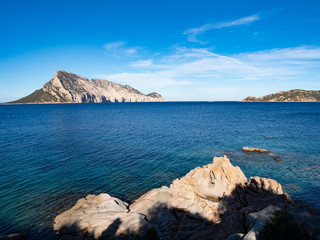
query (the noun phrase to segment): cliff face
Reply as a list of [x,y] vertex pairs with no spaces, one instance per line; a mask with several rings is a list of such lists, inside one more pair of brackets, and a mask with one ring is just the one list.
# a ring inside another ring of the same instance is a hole
[[267,95],[262,97],[258,98],[251,96],[247,97],[241,101],[254,102],[316,102],[320,101],[320,91],[310,91],[298,89],[293,89],[295,90],[285,91],[280,91],[276,93]]
[[11,103],[88,103],[111,102],[161,102],[166,101],[159,93],[152,93],[145,95],[137,90],[128,85],[123,85],[100,79],[90,79],[71,73],[65,71],[59,70],[55,74],[53,79],[44,85],[42,89],[36,91],[31,94]]
[[[272,179],[257,177],[251,177],[248,182],[240,168],[232,165],[227,157],[215,157],[212,163],[205,166],[196,168],[180,179],[175,179],[169,187],[164,186],[150,191],[134,201],[131,205],[107,194],[91,195],[81,199],[69,210],[62,213],[55,218],[54,229],[62,239],[200,239],[236,239],[255,240],[270,217],[278,210],[285,209],[296,217],[299,221],[299,226],[306,231],[306,236],[311,238],[320,234],[320,212],[299,203],[293,203],[288,195],[282,191],[281,185]],[[297,238],[301,240],[310,238]]]

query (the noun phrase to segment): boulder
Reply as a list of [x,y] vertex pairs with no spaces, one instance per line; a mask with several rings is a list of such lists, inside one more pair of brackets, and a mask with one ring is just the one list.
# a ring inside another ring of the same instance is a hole
[[243,240],[255,240],[257,239],[257,235],[264,227],[266,223],[275,212],[276,211],[281,209],[279,208],[271,205],[258,212],[252,213],[249,214],[247,218],[247,222],[250,224],[248,233],[243,237]]
[[174,180],[170,186],[152,190],[142,196],[133,203],[130,207],[131,211],[146,213],[148,208],[155,204],[164,204],[168,207],[178,209],[183,211],[187,211],[193,214],[198,214],[210,221],[215,217],[219,205],[218,204],[222,199],[224,197],[230,196],[236,188],[244,187],[247,179],[239,167],[234,167],[226,156],[219,158],[215,157],[212,164],[208,164],[202,168],[198,167],[191,171],[185,176],[180,179]]
[[71,209],[62,213],[55,218],[54,228],[62,237],[67,238],[71,236],[88,237],[94,239],[98,239],[102,237],[111,238],[124,235],[128,236],[139,235],[149,227],[143,215],[138,213],[129,212],[127,208],[128,204],[107,194],[102,194],[98,195],[89,195],[85,198],[80,199]]
[[246,194],[246,200],[248,204],[253,211],[258,211],[270,205],[276,205],[279,207],[284,207],[290,204],[291,199],[287,194],[282,192],[282,187],[279,183],[272,179],[268,178],[263,178],[256,176],[254,177],[250,177],[245,190]]
[[[243,190],[247,179],[239,167],[234,167],[226,156],[219,158],[215,157],[212,164],[208,164],[202,168],[198,167],[191,171],[185,176],[180,179],[174,180],[170,186],[152,190],[143,195],[131,204],[129,208],[131,212],[137,212],[146,215],[146,219],[155,225],[161,239],[173,238],[175,236],[184,236],[189,239],[192,238],[211,239],[218,234],[217,225],[221,226],[229,222],[229,227],[224,226],[226,229],[220,239],[226,238],[232,231],[243,230],[241,223],[243,216],[235,211],[229,214],[225,214],[231,206],[235,208],[239,207],[239,199],[234,193],[239,189]],[[171,229],[172,234],[168,234],[168,229]],[[201,228],[201,238],[199,235]],[[238,199],[232,201],[233,198]],[[213,228],[212,224],[216,224]],[[229,203],[230,206],[226,207]],[[224,219],[221,219],[222,215]]]

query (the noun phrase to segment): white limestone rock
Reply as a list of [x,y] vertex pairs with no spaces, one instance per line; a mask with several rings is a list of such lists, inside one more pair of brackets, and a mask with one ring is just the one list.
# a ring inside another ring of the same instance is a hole
[[86,237],[96,239],[103,237],[114,237],[123,235],[128,236],[132,236],[142,234],[149,226],[142,214],[131,212],[129,212],[127,208],[128,204],[107,194],[102,194],[98,195],[89,195],[85,198],[80,199],[71,209],[62,213],[55,218],[54,228],[61,236],[66,238],[72,236]]

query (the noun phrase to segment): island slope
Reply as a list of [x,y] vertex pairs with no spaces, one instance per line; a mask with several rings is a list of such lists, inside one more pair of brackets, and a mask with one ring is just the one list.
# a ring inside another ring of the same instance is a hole
[[10,103],[88,103],[111,102],[162,102],[166,100],[159,94],[154,92],[146,95],[128,85],[117,84],[106,80],[96,79],[89,79],[66,71],[58,70],[55,74],[53,79],[47,83],[40,89],[25,97]]

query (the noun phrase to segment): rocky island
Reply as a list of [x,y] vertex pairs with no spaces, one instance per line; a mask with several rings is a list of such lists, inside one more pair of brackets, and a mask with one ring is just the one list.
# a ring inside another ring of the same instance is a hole
[[163,102],[166,100],[159,94],[154,92],[146,95],[128,85],[123,85],[105,80],[97,79],[90,79],[65,71],[60,70],[55,72],[54,78],[48,82],[40,89],[27,96],[16,101],[10,102],[15,104],[22,103],[90,103],[113,102]]
[[297,89],[293,89],[295,90],[285,91],[280,91],[276,93],[267,95],[262,97],[258,98],[251,96],[247,97],[241,101],[248,102],[319,102],[320,100],[320,91],[312,91]]
[[320,239],[320,212],[311,206],[298,201],[293,202],[287,194],[282,192],[282,186],[273,179],[258,177],[250,177],[249,182],[239,167],[231,165],[228,157],[214,157],[213,163],[202,167],[198,167],[192,170],[184,177],[174,180],[169,187],[165,186],[149,191],[136,200],[131,205],[105,193],[98,195],[90,195],[81,199],[70,209],[57,216],[54,221],[54,229],[61,239],[211,239],[246,240],[265,239],[275,239],[275,235],[282,237],[276,239]]

